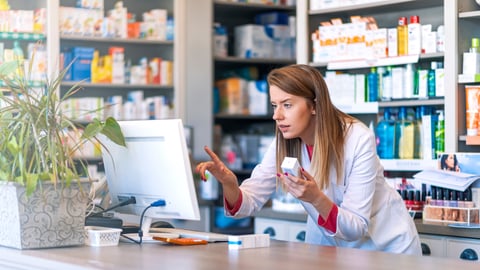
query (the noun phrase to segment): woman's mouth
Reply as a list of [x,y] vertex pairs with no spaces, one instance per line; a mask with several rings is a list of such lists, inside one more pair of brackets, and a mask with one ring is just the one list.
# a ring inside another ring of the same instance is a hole
[[287,132],[289,128],[289,126],[287,125],[278,125],[279,130],[283,133]]

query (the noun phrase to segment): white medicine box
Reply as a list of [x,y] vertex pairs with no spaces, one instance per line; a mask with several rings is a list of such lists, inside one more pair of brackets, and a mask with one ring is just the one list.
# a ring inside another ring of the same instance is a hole
[[273,24],[263,25],[248,24],[235,27],[234,33],[235,37],[234,48],[235,56],[245,58],[292,58],[293,49],[290,36],[290,27],[286,25]]
[[267,32],[269,26],[265,26],[252,24],[248,24],[235,27],[234,32],[235,39],[234,46],[235,57],[250,58],[270,58],[274,57],[274,40]]

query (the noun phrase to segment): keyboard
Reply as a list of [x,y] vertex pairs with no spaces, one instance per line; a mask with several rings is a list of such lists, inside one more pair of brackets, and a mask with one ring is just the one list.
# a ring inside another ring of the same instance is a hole
[[[180,236],[179,234],[166,232],[151,232],[147,233],[144,233],[144,234],[142,238],[142,243],[162,243],[161,241],[155,240],[154,241],[153,236],[163,237],[164,238],[179,238]],[[138,233],[125,233],[127,234],[122,234],[138,242],[140,239],[138,235]],[[120,237],[121,242],[132,242],[131,240],[125,237]]]
[[215,233],[211,232],[206,232],[191,230],[176,228],[152,228],[151,227],[150,232],[155,233],[169,233],[176,234],[183,238],[191,238],[207,240],[209,242],[228,242],[228,234]]

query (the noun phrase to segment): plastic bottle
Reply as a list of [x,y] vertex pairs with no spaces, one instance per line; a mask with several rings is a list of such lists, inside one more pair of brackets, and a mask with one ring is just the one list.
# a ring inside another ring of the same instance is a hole
[[387,66],[384,73],[383,72],[382,85],[382,90],[381,99],[384,100],[391,100],[392,98],[393,85],[392,76],[392,68],[391,66]]
[[375,67],[372,67],[370,73],[368,73],[367,78],[367,85],[368,89],[367,90],[368,96],[368,100],[369,102],[373,102],[378,101],[378,82],[379,82],[377,70]]
[[235,170],[238,169],[242,169],[243,163],[241,157],[240,151],[238,146],[231,135],[225,135],[222,140],[221,149],[221,158],[228,168]]
[[408,55],[408,28],[407,17],[400,17],[398,21],[397,29],[398,55],[400,56],[404,55]]
[[438,120],[435,127],[435,152],[437,157],[442,153],[444,152],[445,142],[445,128],[444,117],[444,113],[441,109],[437,111],[438,116]]
[[15,59],[16,60],[20,61],[24,60],[24,54],[22,49],[18,40],[15,40],[13,44],[13,52]]
[[408,25],[408,50],[407,50],[409,54],[420,54],[422,49],[421,38],[421,29],[420,20],[419,16],[415,15],[411,16],[410,17],[410,22]]
[[415,88],[415,70],[414,65],[410,63],[406,65],[406,68],[404,74],[404,98],[411,98],[414,96]]
[[414,126],[412,121],[408,119],[407,110],[404,106],[399,108],[398,118],[396,126],[396,135],[395,133],[396,141],[396,150],[398,154],[398,158],[403,159],[414,159]]
[[437,62],[433,61],[431,63],[431,69],[428,70],[427,77],[427,92],[428,97],[435,97],[436,95],[436,79],[435,70],[437,67]]
[[424,112],[424,111],[421,107],[417,107],[415,111],[414,133],[414,158],[417,159],[422,159],[423,155],[423,151],[422,136],[422,116]]
[[379,121],[375,130],[377,138],[377,152],[378,156],[382,159],[391,159],[395,158],[395,121],[391,117],[391,113],[389,108],[385,108],[384,111],[383,119]]

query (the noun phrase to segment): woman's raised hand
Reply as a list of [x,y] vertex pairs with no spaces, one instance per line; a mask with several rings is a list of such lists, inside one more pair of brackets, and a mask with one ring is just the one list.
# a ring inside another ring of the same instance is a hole
[[236,176],[220,159],[208,146],[205,146],[204,149],[211,159],[210,161],[203,162],[199,163],[196,167],[197,172],[199,172],[202,180],[206,181],[205,171],[207,170],[223,185],[228,184],[226,185],[231,185],[238,186],[238,181]]

